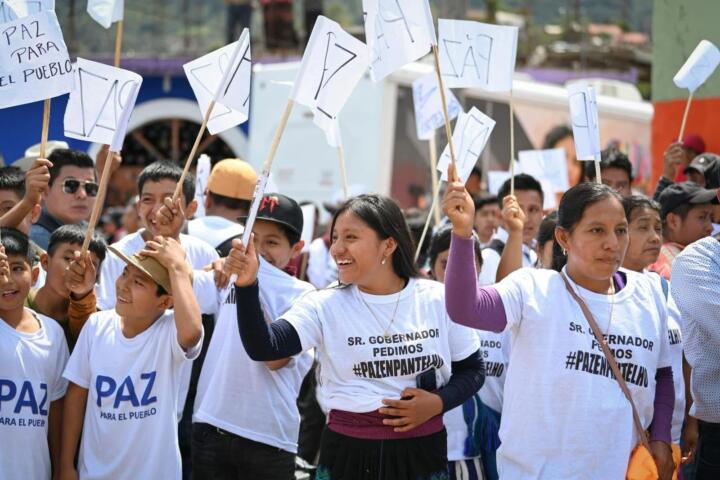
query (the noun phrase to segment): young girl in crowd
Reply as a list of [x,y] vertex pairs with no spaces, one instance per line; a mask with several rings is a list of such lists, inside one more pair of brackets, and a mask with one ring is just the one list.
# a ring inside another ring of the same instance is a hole
[[568,262],[561,272],[542,269],[519,269],[493,287],[477,287],[472,244],[473,202],[460,182],[450,184],[443,206],[454,227],[446,278],[446,306],[453,321],[482,330],[511,331],[513,342],[506,382],[497,462],[501,478],[624,478],[633,449],[638,443],[639,435],[634,426],[632,408],[621,389],[578,303],[584,299],[618,362],[644,429],[650,429],[650,448],[662,480],[671,478],[673,470],[670,429],[674,400],[665,299],[657,283],[636,272],[618,271],[628,245],[628,225],[619,195],[607,186],[587,183],[569,189],[560,202],[556,240],[566,254]]
[[327,427],[323,435],[317,479],[447,479],[447,441],[441,414],[460,405],[479,389],[483,382],[482,365],[476,336],[470,331],[451,322],[446,312],[442,284],[418,278],[413,261],[413,248],[408,229],[399,207],[389,198],[377,195],[361,195],[346,202],[334,215],[331,226],[331,253],[339,268],[339,285],[307,294],[278,320],[268,325],[263,318],[258,298],[257,272],[258,264],[252,240],[246,251],[238,241],[226,261],[226,270],[237,275],[236,286],[239,330],[245,348],[252,359],[262,361],[285,358],[314,347],[318,349],[318,400],[329,412]]

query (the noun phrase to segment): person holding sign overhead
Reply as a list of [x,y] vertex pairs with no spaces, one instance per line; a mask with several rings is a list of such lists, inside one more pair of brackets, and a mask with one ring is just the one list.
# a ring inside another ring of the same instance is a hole
[[[472,235],[473,202],[460,182],[450,184],[443,206],[454,227],[445,279],[446,307],[452,320],[466,326],[497,332],[509,330],[513,339],[504,391],[503,413],[499,435],[502,443],[496,454],[500,478],[564,479],[569,478],[625,478],[630,457],[637,445],[639,453],[651,452],[660,479],[670,479],[674,468],[670,445],[674,395],[665,299],[658,283],[641,274],[619,269],[628,245],[628,225],[620,196],[606,185],[586,182],[570,189],[560,201],[556,239],[567,255],[567,263],[562,272],[543,269],[520,269],[492,287],[477,287]],[[650,430],[650,441],[644,438],[646,428]]]
[[331,224],[331,253],[339,267],[339,285],[305,295],[277,320],[268,325],[264,319],[258,298],[258,262],[252,240],[246,250],[239,241],[226,261],[226,271],[238,275],[235,286],[239,332],[248,355],[257,362],[286,358],[313,347],[318,349],[319,378],[318,400],[329,412],[329,420],[322,439],[317,478],[409,480],[447,478],[447,444],[441,414],[460,405],[477,391],[483,383],[483,366],[476,337],[463,327],[453,325],[446,314],[441,284],[419,278],[413,260],[413,248],[408,229],[400,209],[391,199],[377,195],[362,195],[347,201],[336,213]]

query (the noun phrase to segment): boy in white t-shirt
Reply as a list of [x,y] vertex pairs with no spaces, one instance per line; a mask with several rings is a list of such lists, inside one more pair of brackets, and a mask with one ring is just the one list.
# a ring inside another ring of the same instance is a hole
[[2,246],[0,250],[0,477],[11,479],[20,478],[47,479],[51,478],[51,464],[57,469],[60,447],[60,429],[62,418],[62,401],[68,383],[60,376],[69,355],[62,328],[53,320],[23,307],[32,282],[29,240],[27,236],[14,229],[1,228]]
[[[114,310],[99,312],[91,316],[83,329],[64,373],[70,383],[66,400],[61,467],[65,477],[102,479],[134,478],[181,479],[181,467],[175,410],[179,393],[181,370],[184,364],[198,356],[202,343],[202,327],[200,310],[191,285],[191,270],[185,259],[185,253],[178,242],[170,238],[156,237],[139,253],[129,257],[110,246],[111,251],[127,264],[116,282],[117,305]],[[73,466],[81,431],[78,471]]]
[[[217,321],[200,376],[193,418],[193,441],[192,445],[193,475],[197,478],[227,479],[246,478],[269,480],[293,480],[300,417],[296,403],[302,381],[312,365],[312,355],[307,352],[285,359],[269,362],[255,362],[249,358],[238,335],[235,289],[217,291],[211,272],[196,273],[193,286],[203,312],[216,314]],[[312,287],[283,271],[302,248],[303,215],[300,207],[292,198],[271,192],[263,197],[253,230],[254,242],[261,256],[260,276],[263,284],[259,294],[268,323],[283,314]]]

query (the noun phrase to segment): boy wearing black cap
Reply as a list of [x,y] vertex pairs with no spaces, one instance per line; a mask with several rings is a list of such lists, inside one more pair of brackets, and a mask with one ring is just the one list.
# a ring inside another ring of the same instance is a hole
[[[301,207],[295,200],[282,194],[272,193],[263,196],[253,228],[255,247],[257,252],[273,266],[292,275],[296,274],[287,270],[290,263],[296,256],[300,254],[304,246],[301,236],[303,227],[303,216]],[[244,221],[248,217],[240,217]]]
[[[312,356],[306,352],[292,358],[271,362],[256,362],[249,358],[237,333],[237,312],[234,288],[217,290],[212,272],[194,272],[193,288],[204,313],[216,315],[216,324],[199,379],[193,414],[192,456],[193,476],[200,478],[228,479],[241,478],[261,478],[265,480],[293,480],[300,419],[297,403],[301,382],[311,368]],[[282,314],[313,287],[283,271],[303,247],[300,237],[303,227],[302,209],[294,200],[284,195],[272,193],[263,196],[253,228],[254,242],[260,256],[259,282],[261,303],[268,322]]]
[[659,197],[663,227],[664,242],[657,261],[649,266],[650,270],[658,273],[666,279],[670,281],[672,264],[676,256],[688,245],[711,234],[713,229],[712,224],[713,206],[719,202],[715,190],[705,189],[692,182],[680,182],[668,186]]
[[[99,312],[91,316],[82,330],[63,376],[70,381],[65,403],[61,463],[64,478],[101,478],[105,479],[128,478],[181,478],[181,463],[179,450],[176,411],[182,366],[200,353],[202,342],[202,328],[200,310],[191,285],[191,271],[180,243],[171,238],[157,237],[138,253],[128,256],[113,247],[108,248],[126,264],[115,284],[117,300],[115,309]],[[77,473],[73,464],[82,432]]]

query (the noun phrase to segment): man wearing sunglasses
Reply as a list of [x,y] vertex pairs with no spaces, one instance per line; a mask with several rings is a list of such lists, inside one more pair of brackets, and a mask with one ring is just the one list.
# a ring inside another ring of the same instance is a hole
[[67,224],[82,224],[89,219],[98,191],[98,185],[95,175],[95,167],[92,160],[86,153],[70,149],[55,149],[48,157],[53,166],[49,169],[50,179],[47,191],[43,195],[43,209],[40,217],[30,230],[30,238],[43,249],[47,249],[52,232],[61,226]]

